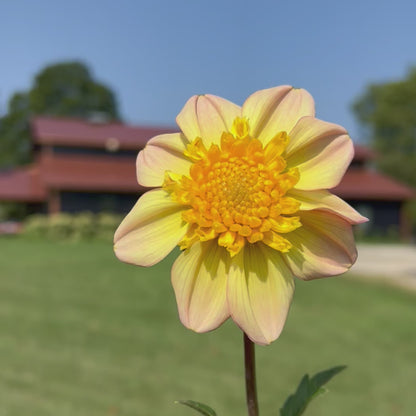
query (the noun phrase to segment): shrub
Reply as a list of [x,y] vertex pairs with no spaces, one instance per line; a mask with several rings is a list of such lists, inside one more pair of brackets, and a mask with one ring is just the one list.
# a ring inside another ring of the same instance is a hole
[[48,227],[47,232],[48,236],[52,239],[60,240],[67,239],[71,236],[73,228],[72,221],[73,223],[73,218],[71,215],[64,213],[59,213],[53,215],[48,218]]
[[112,240],[114,233],[121,221],[123,217],[122,215],[109,213],[101,213],[97,215],[97,227],[96,238],[103,240]]
[[116,229],[122,220],[123,216],[119,214],[109,213],[104,213],[94,214],[90,212],[82,212],[76,214],[60,213],[49,216],[37,214],[27,217],[23,225],[22,234],[31,237],[48,238],[54,240],[84,240],[97,239],[111,242]]
[[82,212],[74,215],[72,225],[72,239],[77,240],[85,240],[94,238],[96,231],[96,217],[93,213],[86,211],[88,212]]
[[23,224],[22,234],[35,237],[46,237],[48,228],[48,218],[44,215],[38,214],[34,214],[27,217]]

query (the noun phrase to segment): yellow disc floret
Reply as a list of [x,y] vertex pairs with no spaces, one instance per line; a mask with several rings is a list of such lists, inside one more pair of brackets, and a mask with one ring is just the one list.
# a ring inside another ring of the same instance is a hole
[[184,154],[193,162],[188,176],[178,176],[169,172],[165,173],[164,189],[168,191],[177,202],[189,207],[183,214],[183,220],[189,224],[187,234],[180,243],[181,250],[190,247],[194,242],[211,240],[217,238],[218,244],[226,248],[232,256],[236,255],[247,242],[252,244],[260,241],[279,251],[286,252],[291,248],[290,242],[281,235],[292,231],[301,226],[299,217],[294,215],[299,209],[299,202],[285,194],[299,181],[299,171],[295,168],[287,169],[282,153],[286,147],[289,139],[286,132],[280,132],[265,146],[257,139],[250,136],[248,119],[236,117],[230,131],[222,134],[220,145],[212,144],[208,150],[200,138],[196,138],[188,147]]

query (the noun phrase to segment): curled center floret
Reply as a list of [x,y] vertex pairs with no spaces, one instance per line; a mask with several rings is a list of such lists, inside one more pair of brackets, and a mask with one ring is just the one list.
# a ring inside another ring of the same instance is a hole
[[250,136],[248,123],[246,119],[237,118],[234,122],[231,132],[224,132],[219,145],[212,143],[208,150],[199,137],[189,145],[185,154],[193,163],[188,176],[176,177],[167,171],[164,187],[176,201],[188,207],[183,213],[183,218],[189,225],[186,236],[180,243],[180,248],[185,249],[198,241],[206,241],[217,238],[219,245],[225,247],[232,256],[236,255],[247,242],[253,244],[260,241],[277,250],[284,252],[290,250],[291,243],[281,235],[292,231],[301,226],[298,216],[293,216],[299,210],[299,203],[285,194],[300,180],[297,168],[288,169],[282,154],[288,142],[288,138],[286,132],[280,132],[265,146],[258,140]]

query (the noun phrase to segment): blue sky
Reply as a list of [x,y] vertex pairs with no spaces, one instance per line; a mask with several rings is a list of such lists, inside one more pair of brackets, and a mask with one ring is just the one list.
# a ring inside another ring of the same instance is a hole
[[403,78],[411,65],[416,65],[416,1],[351,0],[347,2],[316,0],[312,1],[158,0],[112,0],[53,0],[5,0],[0,3],[0,32],[1,46],[0,81],[0,112],[4,113],[8,99],[13,92],[29,88],[34,75],[46,65],[66,60],[80,60],[88,64],[96,78],[110,86],[116,93],[122,115],[126,121],[134,124],[175,125],[175,117],[189,97],[194,94],[213,93],[242,105],[247,96],[259,89],[285,84],[306,88],[315,97],[318,118],[342,124],[356,140],[362,135],[350,109],[351,104],[369,82],[380,82]]

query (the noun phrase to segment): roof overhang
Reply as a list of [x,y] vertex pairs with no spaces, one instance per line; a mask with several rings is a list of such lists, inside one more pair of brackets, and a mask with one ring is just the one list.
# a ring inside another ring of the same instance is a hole
[[332,192],[344,199],[373,200],[396,201],[405,201],[413,199],[416,195],[414,190],[380,173],[365,169],[349,169],[346,173],[338,186],[331,190]]
[[30,165],[30,166],[12,170],[0,172],[0,200],[4,201],[27,202],[41,202],[45,200],[47,196],[47,190],[40,176],[39,168],[35,165]]

